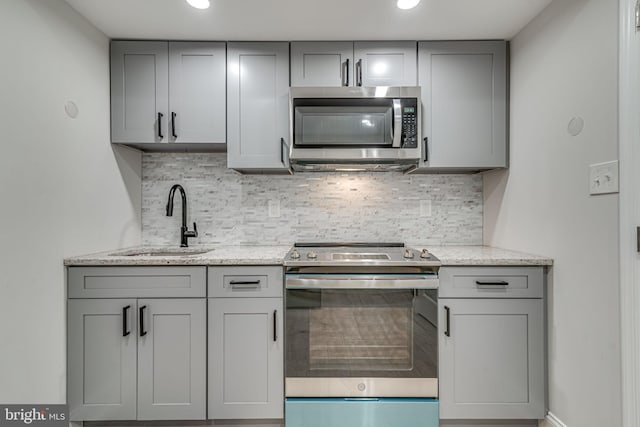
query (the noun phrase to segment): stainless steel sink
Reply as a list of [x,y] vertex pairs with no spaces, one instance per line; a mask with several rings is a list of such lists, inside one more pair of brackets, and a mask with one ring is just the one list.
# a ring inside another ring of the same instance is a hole
[[147,257],[172,257],[191,256],[198,255],[212,251],[214,249],[209,249],[185,248],[183,249],[148,249],[124,251],[110,254],[110,256],[123,256],[132,257],[136,256]]

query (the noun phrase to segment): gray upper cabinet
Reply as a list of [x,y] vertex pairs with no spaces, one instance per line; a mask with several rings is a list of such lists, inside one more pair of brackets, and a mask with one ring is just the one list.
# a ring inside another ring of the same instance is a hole
[[260,43],[237,42],[228,44],[227,57],[227,122],[228,132],[227,159],[228,167],[236,170],[275,172],[289,171],[288,160],[288,125],[289,121],[288,104],[289,76],[289,44],[285,42],[266,42]]
[[207,151],[226,141],[225,59],[225,42],[164,42],[142,41],[112,41],[111,46],[111,104],[112,142],[130,144],[145,150],[173,150],[180,151],[186,149]]
[[354,42],[355,80],[355,86],[417,86],[416,42],[410,41],[380,41],[378,42]]
[[176,143],[224,143],[226,139],[226,50],[225,43],[219,42],[170,42],[169,47],[169,99],[170,103],[169,122],[169,140]]
[[167,126],[167,116],[169,108],[168,89],[168,42],[130,41],[112,41],[111,46],[111,122],[112,130],[111,134],[112,142],[121,143],[149,143],[164,142],[168,141]]
[[291,86],[413,86],[417,85],[416,42],[291,42]]
[[136,354],[137,350],[136,299],[82,300],[68,300],[68,401],[71,421],[120,420],[134,420],[136,416],[136,387],[137,369]]
[[422,127],[427,147],[426,160],[421,162],[421,168],[432,169],[457,169],[478,170],[507,167],[507,63],[506,59],[507,43],[502,41],[453,41],[449,42],[422,42],[418,44],[418,54],[419,84],[422,88],[423,118]]
[[282,298],[211,298],[209,305],[208,331],[209,337],[209,408],[208,415],[210,419],[270,419],[283,417],[284,392],[283,385],[283,315]]
[[353,52],[353,42],[291,42],[291,87],[322,87],[355,86]]

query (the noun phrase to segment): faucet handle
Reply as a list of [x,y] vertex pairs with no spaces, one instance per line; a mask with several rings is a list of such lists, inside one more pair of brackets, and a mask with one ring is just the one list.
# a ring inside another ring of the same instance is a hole
[[194,221],[193,225],[193,229],[194,235],[193,237],[198,237],[198,233],[196,224]]

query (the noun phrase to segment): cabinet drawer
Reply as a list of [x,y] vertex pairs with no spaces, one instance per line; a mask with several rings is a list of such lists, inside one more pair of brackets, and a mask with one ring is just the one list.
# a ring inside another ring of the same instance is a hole
[[68,272],[68,298],[114,298],[137,297],[206,297],[206,267],[139,267],[69,267]]
[[445,267],[440,270],[440,279],[439,298],[543,298],[544,267]]
[[246,267],[210,267],[208,273],[208,297],[281,297],[283,294],[283,276],[282,267],[266,266],[258,266]]

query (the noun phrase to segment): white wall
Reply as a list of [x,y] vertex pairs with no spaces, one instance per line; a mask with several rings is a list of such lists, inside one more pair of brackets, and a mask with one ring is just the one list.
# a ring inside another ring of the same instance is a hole
[[[1,0],[0,5],[0,342],[0,403],[61,403],[66,401],[65,300],[63,257],[78,254],[136,244],[140,241],[141,159],[138,153],[122,148],[112,149],[109,142],[109,92],[108,39],[75,12],[63,0]],[[65,116],[64,104],[71,99],[80,107],[76,120]]]
[[[485,216],[484,239],[486,244],[547,255],[555,259],[549,291],[549,410],[569,427],[621,426],[621,399],[618,246],[618,195],[588,196],[588,164],[617,159],[617,2],[609,0],[556,0],[512,40],[511,49],[511,166],[509,170],[487,174],[484,179]],[[576,137],[568,135],[567,124],[574,115],[584,117],[584,131]]]

